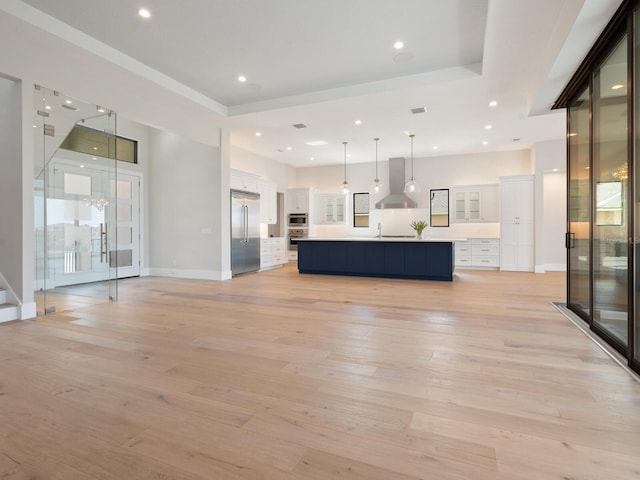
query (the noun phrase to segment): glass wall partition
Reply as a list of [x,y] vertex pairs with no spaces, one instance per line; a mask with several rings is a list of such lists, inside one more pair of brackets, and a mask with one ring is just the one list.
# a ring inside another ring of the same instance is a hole
[[[74,303],[71,297],[88,297],[106,301],[117,298],[117,255],[110,255],[111,246],[116,244],[116,176],[115,144],[116,114],[99,106],[82,102],[46,88],[36,85],[34,108],[35,161],[34,184],[35,206],[35,235],[36,301],[39,314],[54,312]],[[100,136],[91,139],[91,144],[75,150],[65,149],[65,141],[77,125],[100,132]]]

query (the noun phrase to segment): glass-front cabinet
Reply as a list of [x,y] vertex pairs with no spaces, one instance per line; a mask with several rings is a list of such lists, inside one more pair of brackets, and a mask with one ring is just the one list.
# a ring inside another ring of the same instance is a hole
[[556,102],[555,108],[567,108],[567,166],[567,306],[587,323],[591,330],[622,354],[633,369],[640,373],[640,255],[635,255],[640,238],[640,131],[640,82],[640,1],[630,1],[620,8]]

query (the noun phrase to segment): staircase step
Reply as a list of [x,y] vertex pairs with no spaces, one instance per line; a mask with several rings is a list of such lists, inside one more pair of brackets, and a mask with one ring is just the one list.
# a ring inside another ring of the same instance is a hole
[[0,305],[0,323],[5,322],[16,320],[18,319],[18,306],[4,303]]

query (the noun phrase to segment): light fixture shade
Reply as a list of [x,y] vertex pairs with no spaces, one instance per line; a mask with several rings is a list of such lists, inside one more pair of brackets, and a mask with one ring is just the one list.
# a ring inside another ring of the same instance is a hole
[[417,193],[421,191],[420,185],[416,182],[414,178],[412,177],[405,185],[404,192],[407,193]]
[[339,192],[346,195],[347,194],[350,192],[350,188],[349,184],[345,179],[342,183],[339,189]]
[[404,193],[416,193],[420,192],[420,185],[416,181],[414,177],[413,158],[413,140],[416,134],[410,134],[411,154],[411,177],[409,181],[405,184]]

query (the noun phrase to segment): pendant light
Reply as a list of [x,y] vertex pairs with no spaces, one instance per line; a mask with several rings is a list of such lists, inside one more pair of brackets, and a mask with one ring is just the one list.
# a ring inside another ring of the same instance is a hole
[[347,155],[346,151],[347,147],[347,142],[343,142],[344,148],[344,180],[341,185],[340,190],[341,193],[346,195],[350,192],[350,188],[348,182],[347,183],[346,169]]
[[378,177],[378,144],[379,138],[374,138],[375,144],[375,162],[376,170],[375,179],[370,189],[370,193],[375,194],[380,193],[383,186]]
[[411,177],[409,181],[405,184],[404,193],[415,193],[420,192],[420,185],[416,182],[414,177],[413,152],[413,140],[415,136],[414,134],[410,134],[411,154]]

